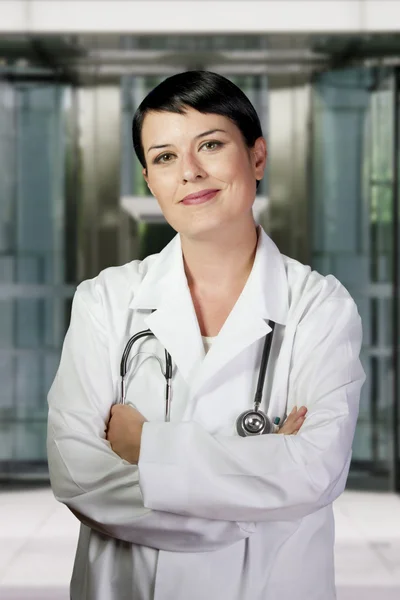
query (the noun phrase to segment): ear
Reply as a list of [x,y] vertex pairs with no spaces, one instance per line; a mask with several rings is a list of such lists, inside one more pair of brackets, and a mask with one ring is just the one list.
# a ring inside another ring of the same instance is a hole
[[255,173],[256,180],[261,180],[263,177],[267,159],[267,150],[266,141],[264,137],[259,137],[255,142],[254,146],[252,149],[253,164]]

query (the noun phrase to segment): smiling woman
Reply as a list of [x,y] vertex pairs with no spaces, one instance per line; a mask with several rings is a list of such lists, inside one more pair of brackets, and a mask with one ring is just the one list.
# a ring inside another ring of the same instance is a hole
[[143,168],[143,174],[151,191],[157,199],[166,219],[175,230],[187,237],[204,237],[227,235],[240,239],[247,228],[254,229],[252,209],[258,183],[263,177],[266,159],[266,146],[257,114],[246,96],[230,81],[216,74],[207,72],[188,72],[167,79],[148,95],[139,107],[133,121],[133,140],[135,149]]
[[[55,496],[72,510],[82,524],[71,586],[71,600],[220,600],[335,600],[333,559],[334,531],[332,503],[345,488],[364,372],[360,365],[361,324],[354,301],[336,278],[322,276],[283,254],[254,220],[252,210],[257,184],[263,177],[267,154],[258,116],[248,98],[233,83],[214,73],[197,71],[177,74],[159,84],[143,101],[133,118],[133,141],[148,186],[157,199],[165,217],[178,234],[159,254],[106,270],[78,287],[58,373],[49,394],[48,465]],[[135,341],[135,355],[127,357]]]

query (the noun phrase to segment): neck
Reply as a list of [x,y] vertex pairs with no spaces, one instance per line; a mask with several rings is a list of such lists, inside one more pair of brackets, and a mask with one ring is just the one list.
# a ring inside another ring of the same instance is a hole
[[216,235],[201,239],[181,236],[181,241],[186,275],[190,289],[202,292],[218,293],[222,290],[226,292],[239,288],[243,288],[251,271],[255,257],[258,237],[255,223],[252,221],[244,222],[219,230]]

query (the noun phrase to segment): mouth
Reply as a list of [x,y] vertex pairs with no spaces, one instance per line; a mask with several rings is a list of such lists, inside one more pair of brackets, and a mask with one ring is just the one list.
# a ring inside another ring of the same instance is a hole
[[189,195],[183,198],[181,201],[182,204],[189,205],[200,204],[206,202],[214,197],[220,190],[218,189],[206,189],[208,190],[203,190]]

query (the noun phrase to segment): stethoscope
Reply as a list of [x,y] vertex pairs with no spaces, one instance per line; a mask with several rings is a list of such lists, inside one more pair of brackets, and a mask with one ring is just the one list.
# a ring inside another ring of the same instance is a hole
[[[266,414],[259,408],[262,401],[262,396],[271,348],[275,324],[273,321],[267,321],[271,328],[270,335],[267,335],[264,344],[258,380],[254,401],[254,407],[240,414],[236,421],[236,425],[237,433],[243,437],[256,435],[267,434],[275,431],[280,419],[275,419],[273,423]],[[121,387],[121,396],[120,403],[125,404],[126,398],[126,390],[125,379],[128,368],[128,361],[131,350],[136,341],[144,337],[155,337],[152,330],[148,329],[139,332],[133,335],[126,344],[122,357],[120,365]],[[161,364],[161,370],[166,381],[165,390],[165,421],[170,422],[172,384],[172,359],[170,354],[165,349],[166,368],[164,373]]]

